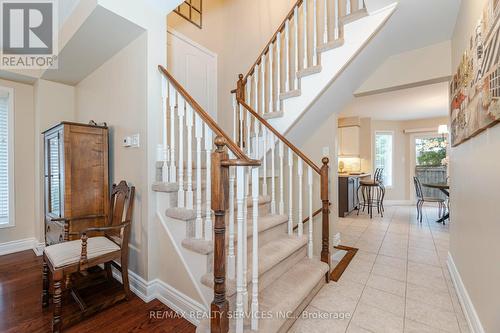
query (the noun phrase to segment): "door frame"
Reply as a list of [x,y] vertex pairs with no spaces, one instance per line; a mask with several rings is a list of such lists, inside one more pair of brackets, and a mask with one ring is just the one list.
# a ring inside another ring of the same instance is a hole
[[217,122],[218,109],[219,105],[218,94],[219,89],[218,74],[218,54],[212,51],[200,44],[194,41],[185,35],[171,27],[167,25],[167,37],[166,44],[167,52],[166,50],[167,58],[167,69],[168,67],[168,34],[169,34],[179,39],[192,46],[200,51],[204,53],[211,58],[213,58],[214,72],[214,93],[212,94],[214,99],[213,104],[214,114],[210,114],[210,110],[206,110]]

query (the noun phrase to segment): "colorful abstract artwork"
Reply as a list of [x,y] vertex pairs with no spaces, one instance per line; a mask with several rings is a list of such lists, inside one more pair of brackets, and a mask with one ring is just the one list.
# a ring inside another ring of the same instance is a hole
[[500,121],[500,24],[500,0],[489,0],[481,18],[470,40],[469,46],[463,57],[459,67],[450,85],[451,103],[450,113],[451,121],[451,143],[453,147],[457,146]]

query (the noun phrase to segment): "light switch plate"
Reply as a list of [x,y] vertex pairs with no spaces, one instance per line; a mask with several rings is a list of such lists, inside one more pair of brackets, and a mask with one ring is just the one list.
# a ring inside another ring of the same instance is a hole
[[138,134],[134,134],[131,138],[131,147],[138,148],[140,147],[140,135]]
[[326,155],[326,157],[330,156],[330,152],[329,147],[323,147],[322,150],[322,154],[325,158]]

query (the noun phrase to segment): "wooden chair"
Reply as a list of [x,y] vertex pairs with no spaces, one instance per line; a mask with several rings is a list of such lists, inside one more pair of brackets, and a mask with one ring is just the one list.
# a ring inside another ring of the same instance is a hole
[[426,197],[424,196],[420,180],[416,177],[414,177],[414,183],[417,199],[416,210],[417,208],[417,219],[422,224],[423,215],[422,211],[423,205],[427,202],[431,202],[438,203],[439,215],[440,219],[443,216],[446,210],[446,205],[445,200],[440,198]]
[[[47,307],[49,303],[49,271],[51,276],[53,291],[53,309],[52,332],[61,332],[63,325],[62,311],[63,281],[65,281],[65,291],[69,291],[81,309],[83,315],[73,316],[64,321],[64,326],[69,326],[86,317],[129,297],[130,293],[128,275],[128,247],[133,209],[135,187],[129,187],[125,181],[121,181],[118,186],[113,184],[110,205],[110,215],[106,217],[107,226],[88,228],[80,233],[81,240],[69,241],[46,247],[43,256],[43,280],[42,307]],[[87,307],[85,303],[78,294],[78,290],[69,285],[72,273],[80,272],[85,273],[90,268],[104,263],[108,279],[112,279],[111,264],[121,271],[124,293],[102,304]],[[98,216],[87,216],[83,217],[74,217],[57,219],[67,226],[75,221],[89,219],[94,219]],[[88,233],[104,233],[104,236],[88,237]],[[119,260],[121,265],[116,264],[115,260]],[[124,212],[126,216],[123,222]]]

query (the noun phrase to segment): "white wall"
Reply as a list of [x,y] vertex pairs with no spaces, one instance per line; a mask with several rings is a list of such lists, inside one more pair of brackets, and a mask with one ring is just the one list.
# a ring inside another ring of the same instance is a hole
[[357,91],[356,94],[364,94],[375,91],[386,90],[392,88],[446,78],[451,77],[451,60],[449,56],[451,49],[451,41],[446,41],[421,48],[394,55],[388,58],[363,84]]
[[35,235],[40,243],[44,243],[44,220],[45,216],[44,205],[44,142],[42,132],[62,121],[75,121],[75,92],[74,87],[39,79],[34,86],[34,98],[35,110],[34,125],[34,141],[35,147],[34,151],[35,157],[35,185],[34,189],[35,197],[34,218],[35,228]]
[[[92,119],[98,122],[108,122],[110,129],[109,141],[110,171],[111,182],[118,183],[124,179],[136,188],[136,195],[130,245],[130,268],[142,276],[146,276],[147,268],[147,204],[148,200],[147,157],[147,76],[146,69],[147,63],[146,54],[147,36],[144,34],[137,39],[76,86],[76,121],[85,123]],[[121,142],[123,137],[137,133],[141,135],[141,148],[123,148]]]
[[14,93],[14,166],[15,216],[15,226],[7,228],[0,228],[0,244],[6,242],[20,240],[34,237],[35,229],[34,222],[34,179],[35,171],[34,166],[35,162],[34,153],[35,149],[34,144],[34,106],[33,99],[34,93],[33,86],[4,80],[0,80],[0,86],[13,89]]
[[[497,209],[500,198],[499,186],[500,182],[500,154],[500,125],[489,129],[457,147],[451,149],[450,171],[451,175],[451,200],[450,251],[459,273],[485,332],[500,332],[500,322],[498,312],[500,305],[500,287],[498,283],[500,279],[500,265],[498,265],[498,255],[500,251],[500,243],[499,239],[500,231],[499,214]],[[463,52],[467,49],[470,38],[486,4],[487,0],[462,0],[460,11],[452,42],[452,60],[454,69],[458,67]]]

